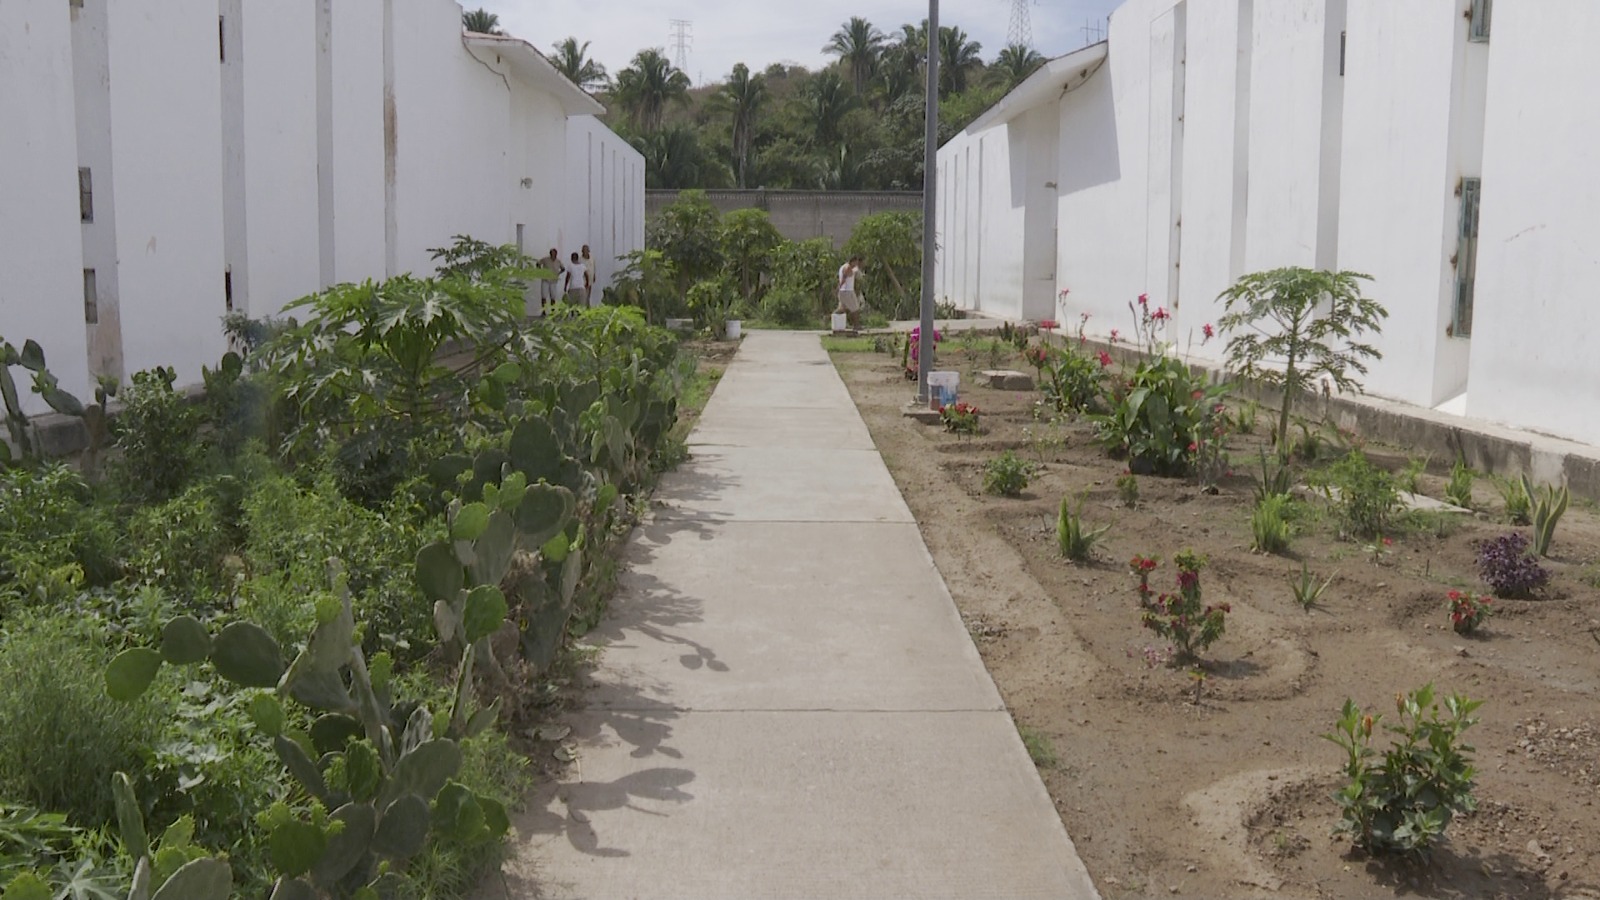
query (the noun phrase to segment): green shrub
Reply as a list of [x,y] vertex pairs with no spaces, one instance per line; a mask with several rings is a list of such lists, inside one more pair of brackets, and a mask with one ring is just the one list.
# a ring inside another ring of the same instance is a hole
[[1558,489],[1549,485],[1537,490],[1526,475],[1522,476],[1523,491],[1529,498],[1532,506],[1533,544],[1534,552],[1541,557],[1548,557],[1556,526],[1568,507],[1570,500],[1569,487],[1563,486]]
[[1527,525],[1531,523],[1531,500],[1521,480],[1491,476],[1494,484],[1503,498],[1504,512],[1509,522],[1514,525]]
[[1388,532],[1399,506],[1398,490],[1390,474],[1373,466],[1361,451],[1355,450],[1316,476],[1315,480],[1330,497],[1341,524],[1341,529],[1347,537],[1373,539],[1382,537]]
[[985,467],[984,488],[986,493],[1012,498],[1019,497],[1029,484],[1032,473],[1032,466],[1008,450],[999,457],[988,462]]
[[1302,567],[1298,576],[1290,579],[1290,585],[1296,604],[1309,613],[1314,609],[1333,580],[1333,575],[1319,582],[1309,569],[1306,563],[1302,562]]
[[787,327],[816,326],[819,315],[814,297],[804,289],[784,284],[780,284],[769,289],[759,302],[759,316],[763,321]]
[[1220,402],[1227,388],[1209,384],[1203,375],[1193,374],[1183,362],[1166,356],[1143,361],[1127,384],[1120,386],[1113,397],[1111,413],[1092,417],[1097,427],[1097,440],[1113,454],[1127,457],[1133,472],[1175,476],[1187,473],[1202,445],[1214,436],[1215,418],[1226,413]]
[[228,522],[224,519],[214,484],[200,482],[167,502],[138,509],[126,524],[130,571],[136,578],[166,587],[181,597],[203,603],[213,600],[226,584],[222,561],[235,547]]
[[1139,500],[1139,489],[1137,477],[1130,472],[1119,477],[1116,482],[1120,499],[1126,507],[1131,509],[1137,507]]
[[1080,412],[1098,409],[1103,405],[1105,390],[1102,383],[1103,366],[1096,361],[1077,353],[1070,347],[1044,352],[1040,368],[1045,380],[1041,388],[1045,397],[1061,412]]
[[115,529],[108,516],[92,504],[91,489],[77,473],[63,465],[54,464],[33,468],[0,469],[0,609],[11,603],[35,604],[57,598],[50,584],[73,572],[72,577],[91,586],[108,584],[119,575]]
[[1292,530],[1285,514],[1292,500],[1287,495],[1276,494],[1263,497],[1257,504],[1251,516],[1251,527],[1253,538],[1253,550],[1271,554],[1278,554],[1288,550]]
[[73,823],[94,828],[112,820],[111,777],[117,771],[140,772],[165,716],[153,700],[127,705],[107,697],[101,672],[110,655],[95,646],[98,639],[75,628],[70,619],[34,619],[16,623],[0,640],[0,733],[0,795],[23,801],[41,809],[66,813]]
[[1457,694],[1445,699],[1443,717],[1431,684],[1396,699],[1399,723],[1383,726],[1395,739],[1378,766],[1375,762],[1377,754],[1369,745],[1380,716],[1366,715],[1350,699],[1345,701],[1335,732],[1324,736],[1347,752],[1344,774],[1349,783],[1333,796],[1341,809],[1341,820],[1334,833],[1350,835],[1357,847],[1373,853],[1419,854],[1428,850],[1445,831],[1455,814],[1475,810],[1473,748],[1461,741],[1461,735],[1478,720],[1471,715],[1482,703]]
[[[771,271],[771,284],[796,289],[809,298],[810,307],[819,316],[826,310],[831,310],[836,303],[837,273],[845,261],[842,253],[835,249],[828,238],[815,238],[800,242],[786,241],[774,250]],[[868,320],[874,314],[869,311]]]
[[176,496],[194,473],[199,458],[197,441],[200,423],[199,411],[173,388],[177,373],[172,368],[159,367],[133,374],[131,385],[121,390],[122,411],[113,421],[114,442],[123,454],[116,473],[116,480],[132,498],[144,502],[161,502]]

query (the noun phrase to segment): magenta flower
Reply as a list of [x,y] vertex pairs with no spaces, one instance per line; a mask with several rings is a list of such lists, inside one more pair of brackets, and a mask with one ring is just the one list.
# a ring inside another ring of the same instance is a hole
[[1202,332],[1204,337],[1207,341],[1214,337],[1215,333],[1212,325],[1208,323],[1203,325]]

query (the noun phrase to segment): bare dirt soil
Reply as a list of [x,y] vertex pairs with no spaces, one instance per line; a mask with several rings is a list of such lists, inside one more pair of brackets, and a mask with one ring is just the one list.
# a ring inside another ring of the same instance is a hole
[[[901,415],[913,392],[894,359],[875,353],[836,353],[834,359],[922,530],[984,659],[1035,754],[1061,817],[1106,897],[1600,897],[1600,649],[1590,632],[1600,627],[1600,516],[1576,499],[1555,535],[1552,583],[1541,600],[1495,602],[1496,616],[1471,638],[1452,631],[1444,597],[1453,587],[1488,593],[1477,577],[1474,542],[1506,531],[1498,492],[1481,480],[1475,493],[1476,516],[1456,515],[1408,528],[1378,553],[1339,539],[1328,516],[1314,514],[1284,557],[1252,553],[1249,523],[1257,455],[1271,418],[1264,410],[1256,434],[1231,437],[1228,448],[1238,470],[1213,495],[1184,480],[1139,476],[1139,504],[1126,508],[1114,484],[1125,468],[1094,444],[1089,422],[1072,421],[1041,442],[1033,411],[1040,394],[972,388],[974,369],[990,367],[990,351],[949,342],[940,350],[940,368],[962,370],[962,399],[982,408],[985,434],[963,439]],[[1478,812],[1457,819],[1425,862],[1371,859],[1332,836],[1344,752],[1326,739],[1346,698],[1393,721],[1395,695],[1428,684],[1485,701],[1465,739],[1476,748]],[[1200,576],[1207,603],[1231,602],[1226,636],[1206,653],[1205,678],[1146,662],[1145,649],[1164,643],[1141,626],[1130,557],[1151,554],[1164,560],[1151,585],[1168,588],[1173,554],[1190,548],[1210,560]],[[1088,525],[1111,525],[1092,564],[1074,566],[1059,555],[1053,525],[1061,498],[1081,496]],[[982,493],[982,466],[1008,448],[1040,466],[1022,499],[1003,499]],[[1317,609],[1303,611],[1288,586],[1302,566],[1333,581]],[[1391,471],[1405,465],[1403,451],[1367,444],[1368,457]],[[1421,492],[1440,498],[1449,461],[1434,460]]]

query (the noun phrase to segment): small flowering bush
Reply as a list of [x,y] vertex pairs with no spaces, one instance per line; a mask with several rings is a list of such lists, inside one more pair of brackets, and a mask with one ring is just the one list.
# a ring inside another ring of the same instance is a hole
[[1105,393],[1102,381],[1102,369],[1092,360],[1069,348],[1052,354],[1042,376],[1042,389],[1046,399],[1062,412],[1080,412],[1100,407]]
[[[915,381],[918,377],[921,343],[921,331],[920,326],[912,329],[906,348],[906,352],[903,361],[905,366],[907,379]],[[943,339],[941,333],[935,328],[932,338],[932,342],[934,349]]]
[[1050,364],[1051,353],[1048,345],[1040,344],[1029,347],[1023,354],[1025,361],[1034,368],[1038,376],[1038,380],[1042,383],[1044,376],[1044,371]]
[[956,404],[943,407],[939,414],[944,428],[948,432],[960,435],[974,435],[979,433],[981,426],[981,413],[978,407],[964,402],[957,402]]
[[1485,540],[1479,544],[1477,562],[1480,576],[1490,587],[1497,598],[1528,598],[1548,583],[1550,575],[1530,550],[1528,538],[1519,532],[1509,532],[1498,537]]
[[1204,605],[1198,573],[1205,563],[1204,558],[1185,550],[1173,559],[1178,569],[1177,592],[1156,594],[1149,584],[1149,577],[1159,563],[1154,559],[1136,555],[1130,562],[1130,568],[1139,578],[1138,592],[1144,626],[1172,643],[1176,652],[1174,659],[1177,663],[1192,662],[1225,633],[1226,615],[1232,611],[1228,604]]
[[1475,810],[1473,748],[1460,741],[1462,733],[1478,721],[1471,715],[1482,703],[1457,694],[1443,700],[1443,717],[1431,683],[1411,693],[1395,695],[1400,723],[1383,726],[1395,739],[1378,765],[1370,743],[1380,717],[1364,713],[1352,700],[1346,699],[1334,732],[1323,736],[1347,752],[1344,773],[1349,783],[1333,795],[1343,814],[1334,834],[1349,834],[1357,847],[1372,853],[1421,854],[1442,835],[1455,814]]
[[1220,402],[1228,389],[1191,372],[1181,361],[1168,357],[1155,357],[1140,364],[1129,381],[1119,385],[1112,393],[1110,413],[1094,416],[1098,442],[1115,456],[1126,456],[1132,472],[1176,476],[1189,473],[1203,450],[1211,454],[1212,461],[1220,461],[1226,434],[1218,430],[1226,413]]
[[1472,634],[1492,613],[1492,600],[1487,597],[1478,597],[1469,592],[1451,590],[1448,594],[1448,608],[1453,629],[1459,634],[1466,635]]

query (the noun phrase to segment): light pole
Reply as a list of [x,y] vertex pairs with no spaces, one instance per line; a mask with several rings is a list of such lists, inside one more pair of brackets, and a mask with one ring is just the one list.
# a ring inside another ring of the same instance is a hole
[[934,361],[934,285],[936,242],[935,221],[937,174],[936,154],[939,99],[939,47],[938,0],[929,0],[926,58],[925,155],[924,162],[922,276],[920,306],[920,326],[917,400],[921,405],[929,402],[929,377]]

